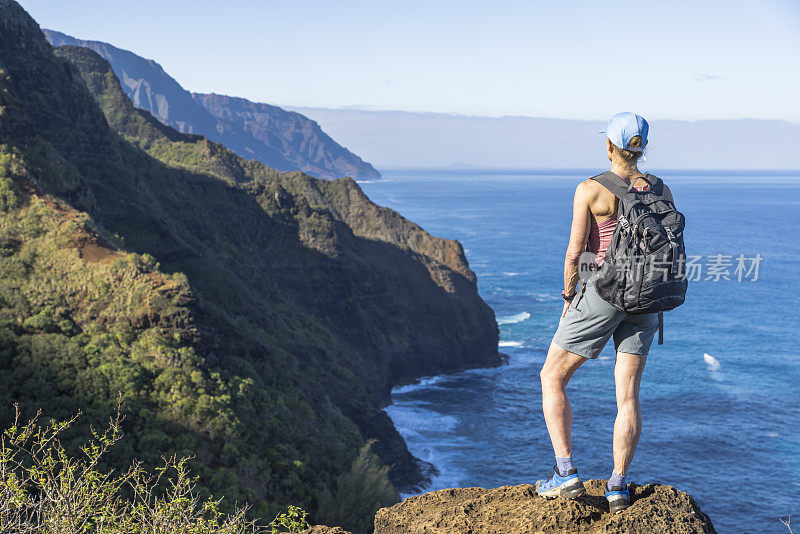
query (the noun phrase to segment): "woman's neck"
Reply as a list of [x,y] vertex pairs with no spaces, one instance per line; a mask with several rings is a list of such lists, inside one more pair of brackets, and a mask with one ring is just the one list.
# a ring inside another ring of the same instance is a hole
[[629,183],[633,179],[643,175],[639,170],[637,165],[629,165],[621,164],[617,162],[612,162],[611,171],[618,175],[624,180]]

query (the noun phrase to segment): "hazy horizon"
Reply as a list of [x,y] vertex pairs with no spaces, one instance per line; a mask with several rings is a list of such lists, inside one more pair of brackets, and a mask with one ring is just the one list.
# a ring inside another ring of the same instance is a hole
[[[285,106],[315,120],[335,139],[375,165],[379,169],[441,169],[457,165],[490,169],[593,169],[606,167],[605,138],[600,133],[607,121],[524,117],[493,117],[399,111],[383,111]],[[723,119],[688,121],[647,118],[650,124],[650,133],[642,169],[791,171],[800,169],[796,148],[800,143],[800,124],[766,119]]]
[[[570,117],[516,114],[501,114],[497,115],[491,114],[448,112],[426,110],[382,108],[355,104],[338,106],[303,106],[288,102],[268,102],[271,104],[288,110],[313,109],[324,111],[356,111],[424,115],[446,116],[463,118],[518,119],[533,119],[604,123],[606,119],[587,117]],[[746,116],[735,118],[712,118],[684,119],[651,115],[648,120],[655,120],[676,121],[690,123],[725,121],[729,122],[742,121],[771,121],[800,126],[800,118],[794,120],[763,118]]]

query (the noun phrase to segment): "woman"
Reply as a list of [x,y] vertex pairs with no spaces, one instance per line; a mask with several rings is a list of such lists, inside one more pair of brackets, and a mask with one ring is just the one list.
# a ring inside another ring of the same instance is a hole
[[[614,427],[613,446],[613,470],[605,489],[611,512],[619,513],[631,503],[625,478],[641,433],[641,418],[639,402],[639,387],[648,352],[658,326],[657,313],[631,314],[620,311],[598,295],[591,280],[580,286],[581,295],[575,301],[579,259],[586,249],[596,255],[601,263],[616,225],[618,201],[616,196],[595,180],[589,179],[577,185],[574,197],[572,226],[565,260],[563,297],[565,302],[559,325],[552,341],[541,374],[543,412],[556,456],[554,471],[546,480],[537,481],[536,488],[540,495],[550,498],[559,496],[574,498],[586,492],[573,464],[571,440],[572,411],[564,389],[573,374],[587,359],[596,359],[609,339],[613,336],[617,355],[615,366],[616,399],[618,411]],[[633,113],[620,113],[611,118],[606,129],[606,149],[612,172],[641,191],[649,185],[637,166],[647,142],[649,124],[640,116]],[[673,201],[670,190],[664,186],[664,197]]]

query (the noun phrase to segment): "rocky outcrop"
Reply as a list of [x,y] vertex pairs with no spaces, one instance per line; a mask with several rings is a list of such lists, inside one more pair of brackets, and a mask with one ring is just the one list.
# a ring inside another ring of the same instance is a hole
[[78,46],[92,49],[111,64],[127,95],[136,106],[149,112],[159,120],[183,133],[201,134],[224,145],[241,156],[257,160],[277,170],[284,171],[299,170],[313,176],[330,179],[347,176],[357,179],[371,180],[380,178],[380,174],[374,167],[334,141],[317,123],[299,113],[287,111],[279,107],[216,94],[190,94],[156,62],[103,42],[81,40],[54,30],[44,30],[46,37],[53,46]]
[[632,504],[626,511],[615,515],[610,514],[602,489],[604,480],[591,480],[586,483],[587,494],[575,500],[546,500],[538,496],[533,485],[503,486],[489,489],[477,487],[444,489],[410,497],[395,505],[377,511],[374,522],[374,534],[496,534],[521,534],[574,532],[591,533],[611,532],[697,534],[715,532],[711,519],[701,511],[695,501],[687,494],[671,486],[658,484],[631,485]]
[[[591,480],[586,482],[587,494],[575,500],[556,499],[548,500],[538,497],[532,484],[499,487],[489,489],[478,487],[444,489],[410,497],[399,503],[377,511],[374,521],[374,534],[518,534],[575,533],[711,534],[716,532],[710,519],[689,495],[669,485],[651,484],[643,486],[630,484],[632,505],[621,514],[611,515],[603,493],[604,480]],[[351,534],[341,528],[318,525],[300,532],[302,534]]]

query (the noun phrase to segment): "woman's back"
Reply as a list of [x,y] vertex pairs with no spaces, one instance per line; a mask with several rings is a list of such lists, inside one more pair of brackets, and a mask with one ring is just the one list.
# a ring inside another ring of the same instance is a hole
[[[601,186],[597,189],[595,198],[590,202],[589,207],[591,214],[589,231],[586,248],[590,252],[599,256],[597,263],[602,263],[606,251],[609,245],[617,223],[617,213],[618,199],[608,190]],[[649,186],[645,180],[640,180],[640,184],[634,184],[634,189],[641,191],[646,190]]]

